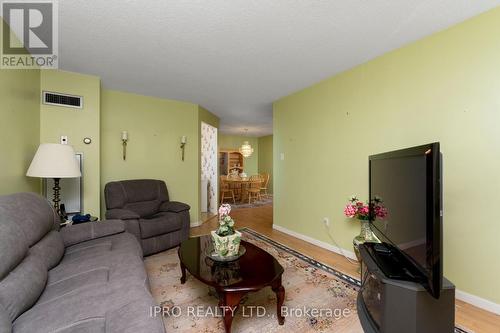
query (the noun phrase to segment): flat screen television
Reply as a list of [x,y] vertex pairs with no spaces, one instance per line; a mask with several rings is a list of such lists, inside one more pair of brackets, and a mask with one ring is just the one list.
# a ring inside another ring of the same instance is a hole
[[[397,278],[414,280],[422,284],[434,298],[439,298],[442,285],[442,184],[441,157],[439,142],[416,147],[369,156],[369,193],[370,203],[374,200],[382,200],[387,212],[387,216],[381,219],[372,217],[372,230],[382,242],[378,251],[373,251],[376,255],[376,261],[382,261],[381,269],[390,277],[391,273]],[[369,216],[375,216],[373,211]]]

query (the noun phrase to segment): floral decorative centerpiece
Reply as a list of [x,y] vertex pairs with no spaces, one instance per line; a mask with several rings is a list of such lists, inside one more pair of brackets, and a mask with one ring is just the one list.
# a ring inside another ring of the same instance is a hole
[[361,244],[368,242],[374,242],[379,243],[380,241],[372,231],[370,225],[370,223],[376,220],[377,218],[382,219],[388,215],[387,210],[383,204],[383,200],[379,197],[375,196],[373,200],[369,203],[365,203],[361,201],[353,194],[344,209],[344,213],[346,217],[359,220],[361,223],[361,233],[353,239],[353,246],[359,262],[361,258],[358,247]]
[[[370,203],[364,203],[358,199],[354,194],[350,199],[348,204],[345,206],[344,211],[345,216],[349,218],[355,218],[361,220],[373,221],[377,218],[385,218],[387,215],[387,209],[383,206],[383,202],[381,198],[376,196]],[[372,215],[370,219],[370,207],[372,207]]]
[[211,232],[212,237],[214,242],[214,248],[216,253],[221,257],[230,257],[238,255],[241,238],[241,233],[234,229],[234,220],[230,217],[231,207],[229,204],[222,204],[219,209],[219,226],[217,230]]

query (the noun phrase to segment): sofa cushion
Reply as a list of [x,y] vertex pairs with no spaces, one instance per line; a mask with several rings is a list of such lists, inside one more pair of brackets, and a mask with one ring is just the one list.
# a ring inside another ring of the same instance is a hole
[[141,217],[136,213],[132,211],[120,208],[114,208],[116,209],[111,209],[106,211],[106,219],[118,219],[122,220],[137,219]]
[[33,255],[29,255],[0,282],[0,303],[6,311],[11,321],[15,319],[34,304],[42,293],[45,287],[47,279],[47,272],[45,264]]
[[190,206],[184,203],[174,201],[163,202],[159,209],[161,211],[168,212],[172,212],[179,213],[185,211],[189,211],[190,207]]
[[[0,281],[24,259],[28,251],[28,242],[22,229],[12,221],[3,217],[0,211]],[[3,208],[0,204],[0,210]]]
[[63,228],[60,232],[64,245],[64,246],[68,247],[79,243],[112,235],[122,233],[125,231],[125,227],[123,221],[119,220],[109,220],[105,221],[91,223],[86,223],[74,225]]
[[[33,305],[43,292],[47,279],[47,272],[48,266],[53,264],[59,260],[62,254],[60,251],[49,254],[47,258],[42,258],[47,249],[54,243],[56,248],[60,245],[61,240],[52,235],[48,236],[54,228],[54,213],[48,202],[38,195],[31,193],[19,193],[0,197],[0,304],[11,321],[12,321]],[[33,245],[33,249],[39,249],[40,253],[29,248]],[[39,219],[37,213],[43,214]]]
[[77,261],[63,262],[55,268],[49,272],[49,276],[46,288],[38,302],[41,304],[66,295],[81,292],[88,288],[101,288],[104,286],[108,287],[112,285],[131,286],[137,285],[142,287],[148,285],[148,279],[144,267],[142,258],[132,252],[127,253],[109,253]]
[[91,244],[82,243],[67,249],[71,253],[65,256],[59,265],[49,271],[47,286],[39,301],[43,302],[67,293],[73,292],[78,289],[101,283],[114,283],[119,280],[123,283],[126,279],[131,284],[143,285],[147,284],[147,277],[142,258],[142,251],[134,236],[127,233],[124,233],[86,242]]
[[151,306],[155,304],[151,296],[145,287],[131,286],[125,283],[121,285],[100,285],[93,288],[88,288],[72,294],[67,294],[47,302],[39,303],[19,317],[13,324],[13,331],[17,333],[74,332],[105,332],[109,333],[134,332],[164,333],[164,329],[161,319],[149,316]]
[[159,200],[154,200],[150,201],[145,201],[129,203],[125,204],[124,207],[126,209],[134,212],[140,216],[141,217],[147,217],[156,214],[159,210],[160,204],[161,206],[161,201]]
[[163,212],[156,214],[149,218],[144,218],[139,220],[142,238],[148,238],[160,235],[179,230],[182,226],[182,222],[181,218],[178,213],[166,212]]
[[51,269],[57,265],[60,261],[64,254],[65,249],[60,233],[54,230],[50,232],[37,243],[29,249],[29,254],[37,257],[40,261],[44,263],[47,270]]
[[137,180],[129,180],[110,182],[105,185],[105,195],[106,209],[123,208],[128,203],[133,203],[145,201],[155,201],[157,200],[161,202],[169,200],[168,191],[165,183],[161,180],[143,179]]
[[12,323],[6,311],[0,303],[0,332],[5,333],[10,333],[11,331]]
[[58,225],[55,212],[46,199],[34,193],[17,193],[11,195],[0,197],[0,215],[2,219],[9,220],[20,226],[24,233],[29,247],[34,245],[53,229],[57,229]]

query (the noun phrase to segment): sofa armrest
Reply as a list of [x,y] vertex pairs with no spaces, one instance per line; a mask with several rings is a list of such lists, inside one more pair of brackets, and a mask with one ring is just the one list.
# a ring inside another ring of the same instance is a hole
[[159,210],[163,212],[172,212],[179,213],[184,211],[188,211],[190,208],[190,206],[184,203],[173,201],[169,201],[167,202],[163,202],[161,205]]
[[119,220],[106,220],[108,221],[95,222],[91,222],[69,226],[61,229],[60,231],[65,247],[91,240],[125,232],[125,227],[123,221]]
[[117,219],[122,220],[135,219],[139,219],[140,217],[138,214],[132,211],[125,209],[112,209],[106,211],[106,218],[109,219]]

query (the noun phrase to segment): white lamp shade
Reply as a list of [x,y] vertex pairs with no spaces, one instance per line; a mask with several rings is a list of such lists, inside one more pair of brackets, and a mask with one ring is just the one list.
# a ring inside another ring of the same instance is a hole
[[75,152],[72,146],[65,144],[43,143],[45,144],[40,144],[28,170],[26,175],[30,177],[49,178],[75,178],[81,176],[79,165],[75,155]]

